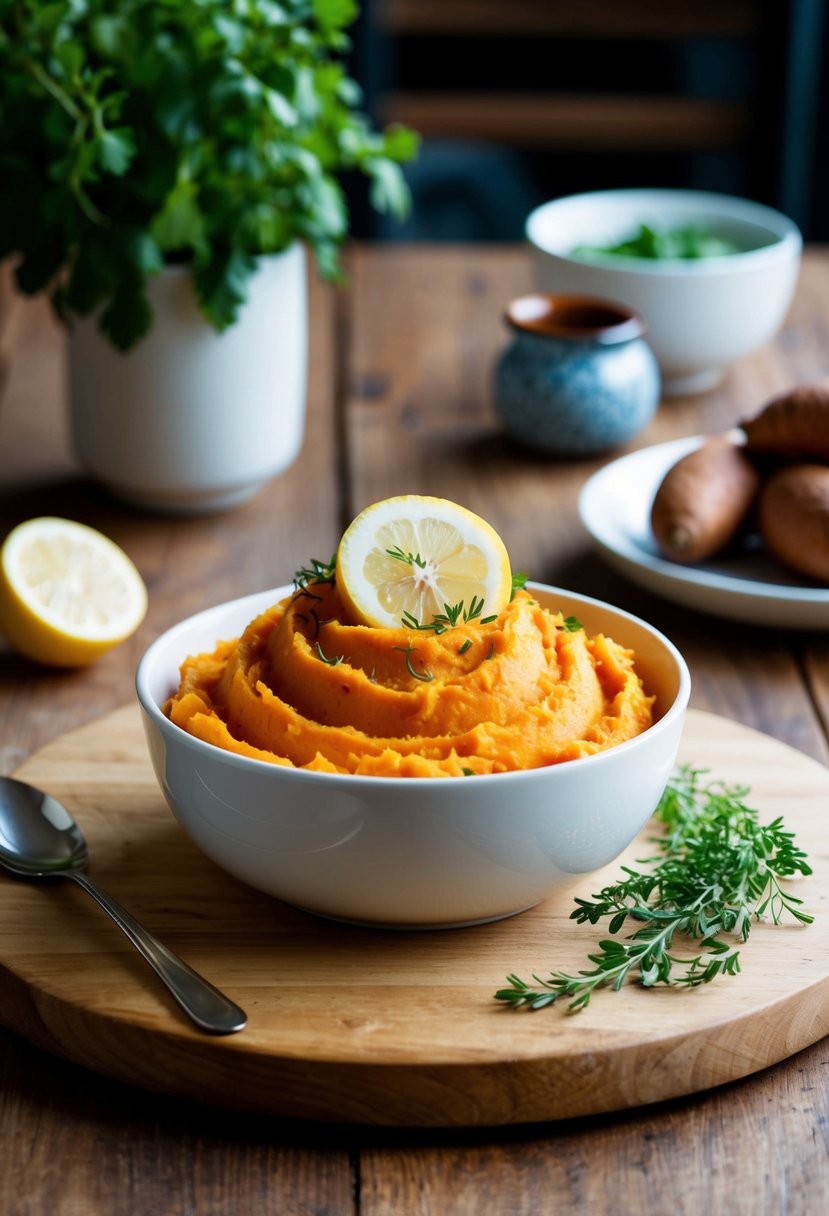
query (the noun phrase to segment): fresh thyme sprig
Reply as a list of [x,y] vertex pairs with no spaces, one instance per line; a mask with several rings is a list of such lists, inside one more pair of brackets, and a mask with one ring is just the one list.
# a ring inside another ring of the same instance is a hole
[[582,630],[583,626],[579,620],[574,616],[571,615],[565,618],[562,623],[561,628],[562,632],[576,632]]
[[341,664],[344,660],[344,655],[342,655],[331,657],[326,656],[319,642],[316,642],[316,652],[319,659],[327,665],[335,667]]
[[434,679],[434,675],[427,670],[421,671],[416,670],[412,663],[411,658],[414,648],[410,643],[405,648],[401,646],[395,646],[394,649],[405,653],[406,666],[411,676],[417,680],[424,682],[430,682]]
[[420,554],[414,554],[405,551],[399,546],[395,546],[385,551],[388,556],[405,564],[423,569],[427,564],[426,560],[422,558]]
[[437,635],[445,631],[444,627],[430,623],[421,623],[414,614],[406,610],[402,613],[401,624],[405,627],[417,631],[430,631],[435,630]]
[[452,606],[444,603],[444,612],[434,614],[431,622],[421,623],[413,613],[405,610],[400,621],[405,627],[413,630],[434,632],[437,637],[449,629],[457,626],[461,619],[466,624],[478,619],[482,625],[497,620],[497,613],[486,617],[481,616],[484,605],[484,599],[473,596],[468,610],[464,606],[464,600]]
[[329,584],[334,585],[336,580],[336,551],[327,563],[316,559],[311,559],[309,566],[300,568],[294,575],[293,580],[297,592],[307,592],[308,584]]
[[[671,779],[654,815],[666,832],[654,840],[658,853],[642,863],[654,865],[650,873],[622,866],[624,877],[587,900],[577,898],[570,919],[593,925],[607,919],[609,932],[616,935],[630,919],[641,926],[623,939],[610,938],[599,941],[597,952],[587,955],[595,967],[573,973],[553,971],[547,980],[534,975],[532,985],[513,975],[507,976],[509,987],[496,991],[495,998],[516,1007],[542,1008],[565,998],[570,1012],[586,1008],[596,988],[611,987],[617,991],[631,977],[647,988],[659,984],[690,988],[740,971],[740,943],[747,941],[753,921],[768,917],[777,925],[787,914],[806,925],[814,919],[801,908],[802,901],[781,888],[780,879],[812,872],[792,833],[785,830],[781,817],[763,826],[756,811],[744,802],[749,789],[702,780],[706,771],[683,765]],[[699,942],[699,952],[685,958],[671,951],[676,934]]]

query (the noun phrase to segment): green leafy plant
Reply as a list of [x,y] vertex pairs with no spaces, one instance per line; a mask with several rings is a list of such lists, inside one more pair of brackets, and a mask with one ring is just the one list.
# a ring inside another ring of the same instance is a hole
[[100,327],[117,348],[130,348],[153,323],[145,282],[168,261],[190,264],[205,317],[219,330],[234,323],[259,255],[279,253],[298,239],[312,247],[323,275],[334,278],[350,219],[340,177],[351,169],[368,176],[373,206],[403,215],[409,198],[399,165],[416,154],[417,136],[403,127],[376,133],[359,111],[360,93],[339,59],[349,46],[346,31],[359,12],[353,0],[0,0],[0,258],[17,257],[16,283],[26,294],[47,290],[61,319],[100,311]]
[[[730,787],[704,779],[704,771],[684,765],[669,782],[655,814],[665,833],[654,841],[658,850],[651,872],[624,867],[624,877],[587,900],[578,898],[570,919],[593,926],[605,921],[612,936],[632,921],[637,927],[629,936],[604,938],[588,957],[593,966],[575,973],[553,972],[548,979],[533,978],[532,985],[514,975],[507,976],[508,987],[495,992],[496,1000],[537,1010],[565,998],[571,1012],[586,1008],[595,990],[606,987],[619,990],[626,981],[635,979],[645,987],[660,985],[694,987],[740,971],[740,944],[747,941],[753,921],[768,917],[776,924],[786,915],[806,925],[814,918],[802,909],[800,900],[782,888],[780,880],[812,872],[805,855],[779,818],[763,826],[756,810],[746,804],[747,787]],[[681,938],[686,945],[675,948],[675,938]],[[699,943],[688,952],[687,943]]]

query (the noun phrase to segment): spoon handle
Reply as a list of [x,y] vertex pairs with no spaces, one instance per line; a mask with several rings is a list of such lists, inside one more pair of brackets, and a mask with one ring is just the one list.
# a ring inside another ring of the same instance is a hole
[[159,976],[186,1014],[203,1030],[217,1034],[228,1034],[243,1030],[248,1018],[243,1010],[202,977],[159,941],[128,912],[81,871],[64,873],[84,888],[112,918]]

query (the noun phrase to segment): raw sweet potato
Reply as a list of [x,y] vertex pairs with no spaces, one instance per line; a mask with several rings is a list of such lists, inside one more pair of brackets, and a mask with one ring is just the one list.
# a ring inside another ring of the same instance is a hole
[[771,399],[755,417],[740,424],[746,436],[746,450],[752,454],[767,454],[791,459],[812,460],[829,460],[829,380],[802,384]]
[[801,573],[829,585],[829,466],[818,464],[793,464],[777,470],[764,485],[758,504],[758,527],[769,549],[783,562]]
[[680,563],[693,563],[711,556],[724,548],[736,535],[751,511],[760,485],[759,474],[739,444],[724,436],[717,436],[704,442],[702,446],[683,457],[667,472],[656,494],[651,511],[651,524],[654,536],[665,556]]

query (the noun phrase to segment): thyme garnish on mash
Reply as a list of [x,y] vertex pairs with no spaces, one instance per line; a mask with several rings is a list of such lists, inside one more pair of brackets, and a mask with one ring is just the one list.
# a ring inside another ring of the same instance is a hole
[[327,563],[317,559],[311,559],[309,566],[300,568],[294,575],[293,580],[297,592],[307,592],[308,584],[329,584],[333,586],[336,580],[336,551]]

